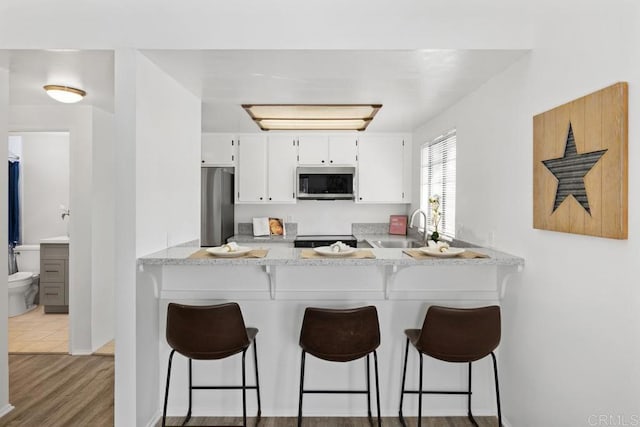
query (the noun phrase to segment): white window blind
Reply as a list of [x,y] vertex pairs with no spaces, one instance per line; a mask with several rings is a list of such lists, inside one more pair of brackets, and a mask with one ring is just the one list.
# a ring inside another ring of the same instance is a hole
[[455,237],[456,183],[456,130],[454,129],[423,145],[421,156],[421,208],[428,216],[428,230],[433,231],[434,227],[430,213],[429,198],[435,195],[440,195],[440,205],[441,219],[438,228],[438,232],[451,237]]

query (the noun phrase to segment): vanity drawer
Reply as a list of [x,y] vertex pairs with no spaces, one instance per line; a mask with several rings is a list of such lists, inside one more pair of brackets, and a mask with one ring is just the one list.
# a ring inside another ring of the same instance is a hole
[[41,260],[41,273],[40,271],[41,278],[41,282],[56,282],[63,283],[65,279],[65,260],[48,260],[44,259],[46,260]]
[[69,244],[40,244],[40,255],[41,259],[64,259],[68,258],[69,254]]
[[40,303],[44,305],[65,305],[64,284],[41,284],[40,297]]

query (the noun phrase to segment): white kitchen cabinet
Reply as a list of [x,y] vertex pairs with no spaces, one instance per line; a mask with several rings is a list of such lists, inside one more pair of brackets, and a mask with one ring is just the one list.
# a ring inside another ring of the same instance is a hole
[[297,149],[295,137],[286,135],[268,135],[267,178],[267,202],[293,203],[296,201],[295,196],[296,155]]
[[404,138],[400,135],[378,135],[374,136],[366,135],[359,138],[358,149],[358,179],[357,202],[362,203],[406,203],[404,199]]
[[357,148],[356,143],[357,139],[357,135],[302,135],[298,137],[298,163],[301,165],[355,165],[356,161]]
[[301,165],[323,165],[328,164],[328,135],[304,135],[298,137],[298,163]]
[[240,203],[258,203],[266,201],[267,195],[267,186],[266,182],[267,166],[267,137],[260,135],[238,135],[238,157],[236,201]]
[[268,137],[260,135],[239,135],[238,140],[238,157],[236,202],[241,203],[295,203],[295,171],[297,161],[296,157],[297,149],[295,137],[286,135],[269,135]]
[[335,165],[355,165],[357,158],[357,143],[358,139],[356,135],[346,135],[344,136],[329,136],[329,163]]
[[208,166],[231,166],[235,165],[236,156],[237,140],[236,136],[232,134],[210,133],[202,133],[201,150],[201,164]]

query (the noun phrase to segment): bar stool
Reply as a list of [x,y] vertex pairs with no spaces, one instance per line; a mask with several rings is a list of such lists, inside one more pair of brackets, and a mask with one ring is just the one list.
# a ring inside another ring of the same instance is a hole
[[[406,427],[402,410],[404,394],[419,394],[418,415],[418,427],[421,427],[422,405],[422,394],[466,394],[468,398],[468,416],[473,425],[478,425],[472,414],[471,407],[471,363],[491,354],[493,362],[498,418],[498,425],[502,427],[497,365],[496,358],[494,352],[500,342],[501,332],[501,319],[499,306],[464,309],[431,306],[428,310],[422,328],[404,330],[407,337],[403,373],[400,403],[399,416],[402,426]],[[468,391],[422,391],[423,363],[423,353],[439,360],[458,363],[468,363]],[[405,384],[409,343],[413,345],[420,355],[419,382],[419,390],[405,390]]]
[[[374,355],[378,425],[381,426],[379,384],[377,355],[376,350],[380,344],[380,335],[377,311],[374,305],[351,309],[342,309],[306,308],[302,324],[299,343],[302,349],[299,400],[298,427],[302,426],[302,414],[303,394],[307,393],[350,394],[367,394],[368,412],[369,421],[373,425],[371,410],[370,375],[370,353]],[[305,359],[306,352],[325,361],[344,362],[354,361],[366,356],[366,367],[367,371],[366,390],[304,390]]]
[[[258,409],[256,425],[260,420],[261,412],[257,357],[256,335],[258,328],[246,328],[240,308],[237,303],[227,303],[218,305],[202,306],[193,306],[170,303],[167,310],[166,340],[172,349],[169,358],[162,422],[165,427],[172,361],[175,351],[188,358],[189,384],[189,403],[188,412],[183,425],[191,419],[192,397],[192,391],[205,389],[230,390],[242,390],[243,406],[243,426],[246,427],[246,389],[256,389]],[[226,358],[242,352],[242,386],[192,386],[192,360],[214,360]],[[253,342],[256,386],[246,386],[246,380],[245,355],[252,342]]]

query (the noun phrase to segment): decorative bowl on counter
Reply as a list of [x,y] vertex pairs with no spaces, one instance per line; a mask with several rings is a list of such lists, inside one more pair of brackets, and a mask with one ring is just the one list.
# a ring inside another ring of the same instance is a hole
[[356,252],[356,248],[348,247],[339,251],[335,251],[332,246],[321,246],[312,249],[319,254],[324,256],[335,257],[340,257],[347,256],[351,255]]
[[211,247],[206,249],[207,252],[217,257],[230,258],[243,256],[252,250],[252,248],[248,247],[241,246],[237,246],[237,249],[230,251],[228,246],[224,245],[219,247]]
[[422,247],[417,249],[430,256],[438,257],[443,258],[449,258],[454,257],[461,254],[465,252],[465,249],[461,248],[441,247]]

